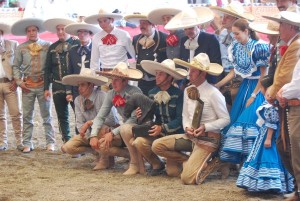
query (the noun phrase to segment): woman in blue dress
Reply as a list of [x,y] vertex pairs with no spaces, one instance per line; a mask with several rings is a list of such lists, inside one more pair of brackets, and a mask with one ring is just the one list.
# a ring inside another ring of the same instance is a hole
[[[280,157],[276,148],[276,139],[279,134],[279,119],[278,108],[271,105],[266,101],[257,109],[256,113],[258,117],[257,123],[260,127],[259,134],[256,139],[253,146],[252,150],[247,159],[244,163],[239,175],[237,182],[236,181],[237,186],[248,190],[254,192],[266,191],[270,191],[278,193],[285,193],[292,192],[294,187],[293,182],[293,178],[291,174],[285,169]],[[261,83],[264,85],[271,84],[269,83]],[[266,89],[269,86],[265,86]]]
[[258,128],[256,124],[257,117],[255,112],[258,107],[264,102],[265,98],[260,92],[261,85],[259,81],[266,73],[269,62],[268,58],[270,55],[268,44],[258,41],[258,38],[255,32],[250,29],[248,21],[243,19],[237,19],[232,26],[232,31],[236,40],[234,41],[229,49],[229,58],[233,64],[233,68],[227,76],[215,86],[219,88],[223,86],[232,79],[237,74],[241,76],[243,80],[236,97],[231,109],[230,114],[231,122],[222,132],[222,147],[220,153],[220,160],[238,164],[245,161],[251,150],[254,141],[258,133]]

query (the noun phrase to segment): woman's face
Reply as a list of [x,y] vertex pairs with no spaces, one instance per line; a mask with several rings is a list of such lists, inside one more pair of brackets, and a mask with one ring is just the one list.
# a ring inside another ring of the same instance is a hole
[[233,35],[234,33],[234,38],[239,42],[243,44],[247,43],[247,42],[249,38],[249,34],[247,29],[244,31],[241,30],[237,27],[233,26],[232,29]]

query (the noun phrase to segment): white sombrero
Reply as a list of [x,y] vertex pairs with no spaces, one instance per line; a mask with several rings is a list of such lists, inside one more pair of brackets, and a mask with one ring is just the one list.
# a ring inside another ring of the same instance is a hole
[[105,77],[97,75],[94,70],[87,68],[82,68],[80,74],[75,74],[64,76],[62,80],[63,84],[67,85],[76,86],[81,82],[89,82],[95,84],[96,86],[100,86],[108,82],[108,79]]
[[143,73],[139,70],[138,69],[134,69],[128,68],[127,64],[123,62],[119,62],[113,69],[114,70],[108,71],[97,71],[96,73],[109,78],[117,77],[126,79],[131,80],[139,80],[143,77]]
[[163,19],[162,21],[163,16],[168,15],[174,16],[180,12],[181,12],[181,10],[176,8],[157,8],[159,9],[155,9],[150,12],[149,12],[147,17],[150,22],[157,25],[163,25]]
[[180,59],[173,59],[175,63],[181,66],[187,67],[190,68],[194,68],[198,70],[203,71],[211,75],[215,75],[216,76],[220,75],[223,71],[223,67],[220,65],[216,63],[210,63],[210,61],[208,55],[204,53],[199,53],[198,55],[194,57],[192,61],[190,63],[182,60]]
[[148,20],[149,22],[147,14],[135,13],[133,14],[131,14],[124,16],[124,19],[130,23],[137,25],[141,24],[140,23],[140,20]]
[[70,24],[75,23],[74,21],[69,19],[63,18],[52,18],[50,19],[46,19],[48,20],[44,21],[44,25],[43,23],[45,29],[50,32],[55,33],[57,32],[56,27],[59,25],[65,25],[65,26]]
[[0,29],[3,33],[3,35],[8,34],[12,33],[11,32],[11,26],[9,24],[2,22],[0,22]]
[[277,22],[269,20],[268,22],[251,22],[249,25],[250,29],[251,29],[257,32],[270,35],[279,35],[279,28],[280,24]]
[[103,9],[100,9],[98,13],[99,14],[95,14],[90,16],[85,17],[84,21],[89,24],[98,24],[98,19],[101,18],[113,18],[115,21],[120,20],[121,20],[123,16],[121,14],[117,13],[111,13]]
[[230,15],[239,18],[243,18],[252,22],[255,18],[256,17],[249,12],[245,11],[243,4],[237,1],[233,1],[225,7],[224,8],[217,6],[211,6],[210,8],[215,11]]
[[91,25],[93,24],[89,24],[82,22],[84,23],[74,23],[70,24],[65,27],[65,32],[72,35],[79,35],[77,34],[78,30],[86,30],[90,31],[94,34],[98,33],[101,29],[97,26]]
[[24,18],[22,19],[17,21],[13,24],[11,28],[11,32],[13,35],[20,36],[24,36],[28,33],[26,33],[26,28],[30,26],[34,26],[38,28],[40,30],[37,32],[41,33],[45,31],[45,29],[43,25],[44,20],[37,18]]
[[205,7],[200,7],[196,8],[187,8],[177,14],[169,21],[165,27],[165,29],[170,30],[175,30],[189,28],[212,21],[214,18],[214,14],[209,8]]
[[261,16],[267,19],[281,23],[285,23],[290,24],[295,26],[300,27],[300,7],[296,6],[298,5],[294,5],[290,7],[285,11],[281,11],[277,16]]
[[186,77],[188,74],[189,73],[185,70],[180,68],[176,68],[175,65],[174,61],[170,59],[167,59],[162,62],[161,63],[150,60],[143,60],[141,61],[141,65],[146,72],[150,74],[155,76],[156,75],[156,71],[161,71],[166,73],[173,77],[176,80],[182,79]]

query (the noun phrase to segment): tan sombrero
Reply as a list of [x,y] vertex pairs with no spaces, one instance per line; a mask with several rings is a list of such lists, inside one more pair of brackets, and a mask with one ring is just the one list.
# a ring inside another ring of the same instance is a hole
[[187,8],[177,14],[169,21],[165,27],[165,29],[170,30],[175,30],[189,28],[212,21],[214,18],[214,14],[209,8],[205,7],[200,7],[196,8]]
[[124,19],[130,23],[137,25],[141,24],[140,23],[140,20],[148,20],[149,22],[147,14],[135,13],[133,14],[131,14],[124,16]]
[[255,17],[255,16],[250,13],[245,11],[243,6],[244,5],[237,1],[234,1],[232,2],[223,8],[218,6],[211,6],[210,8],[214,11],[219,12],[233,16],[239,18],[243,18],[250,21],[254,21]]
[[300,27],[300,7],[296,6],[298,5],[294,5],[290,7],[285,11],[281,11],[277,16],[261,16],[267,19],[281,23],[285,23],[290,24],[295,26]]
[[169,15],[174,16],[180,12],[181,12],[181,10],[176,8],[157,8],[159,9],[155,9],[150,12],[149,12],[147,17],[150,22],[157,25],[162,25],[164,24],[162,18],[164,17],[162,16]]
[[74,21],[69,19],[63,18],[50,18],[52,19],[46,19],[48,20],[44,21],[44,24],[43,25],[46,30],[50,32],[55,33],[57,32],[56,27],[59,25],[65,25],[65,26],[70,24],[75,23]]
[[28,33],[26,33],[26,28],[30,26],[34,26],[38,27],[39,31],[37,32],[41,33],[45,31],[45,29],[43,25],[44,20],[37,18],[24,18],[22,19],[17,21],[13,24],[11,28],[11,32],[13,35],[20,36],[24,36]]
[[97,26],[95,26],[91,24],[88,24],[83,22],[81,23],[74,23],[70,24],[65,27],[65,32],[72,35],[79,35],[77,34],[78,30],[86,30],[90,31],[94,34],[98,33],[101,29]]
[[198,55],[194,57],[192,61],[190,63],[182,60],[180,59],[173,59],[174,62],[179,65],[182,66],[190,68],[195,68],[195,69],[203,71],[211,75],[215,75],[216,76],[220,75],[223,71],[223,67],[220,65],[216,63],[210,63],[210,61],[208,55],[204,53],[199,53]]
[[111,78],[115,77],[124,78],[130,80],[139,80],[143,77],[143,73],[140,70],[136,69],[128,68],[127,64],[123,62],[119,62],[113,69],[114,70],[108,71],[96,71],[96,73],[106,77]]
[[9,24],[2,22],[0,22],[0,29],[3,33],[3,35],[10,34],[11,32],[11,26]]
[[103,9],[100,9],[98,13],[99,14],[95,14],[90,16],[85,17],[84,21],[89,24],[98,24],[98,19],[101,18],[113,18],[115,21],[120,20],[121,20],[123,16],[121,14],[117,13],[111,13]]
[[279,28],[280,24],[277,22],[269,20],[268,22],[251,22],[249,25],[250,29],[251,29],[257,32],[270,35],[279,35]]
[[146,72],[150,74],[155,76],[156,75],[156,71],[161,71],[166,73],[173,77],[176,80],[182,79],[186,77],[188,74],[188,72],[186,70],[178,68],[175,67],[175,65],[174,61],[170,59],[167,59],[162,62],[161,63],[150,60],[143,60],[141,61],[141,65]]
[[81,82],[90,82],[96,85],[96,86],[100,86],[108,82],[108,79],[105,77],[97,75],[94,70],[87,68],[82,68],[80,74],[75,74],[64,76],[62,80],[63,84],[67,85],[76,86]]

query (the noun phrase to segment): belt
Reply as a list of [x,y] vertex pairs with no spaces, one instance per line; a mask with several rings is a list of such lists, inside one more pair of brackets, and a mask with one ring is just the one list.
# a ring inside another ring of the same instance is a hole
[[8,78],[4,77],[5,78],[0,78],[0,83],[7,83],[11,82]]
[[288,100],[288,106],[300,106],[300,100],[298,99],[292,99]]

